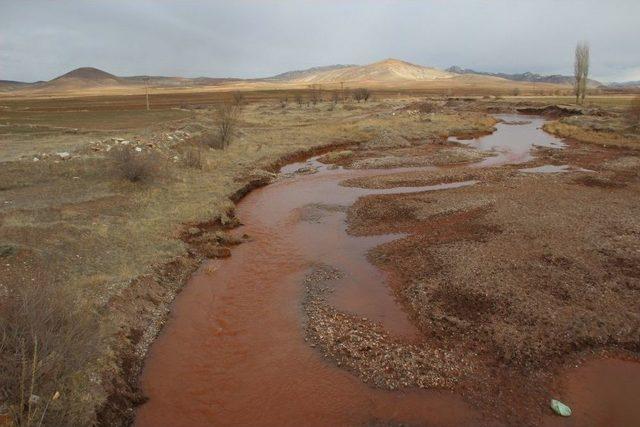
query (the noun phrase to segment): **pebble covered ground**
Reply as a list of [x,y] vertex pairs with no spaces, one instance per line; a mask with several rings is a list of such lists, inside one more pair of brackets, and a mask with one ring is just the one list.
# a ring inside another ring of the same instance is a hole
[[327,265],[316,265],[304,280],[305,292],[303,306],[307,319],[305,330],[307,340],[322,352],[324,356],[334,361],[337,365],[355,372],[362,380],[375,386],[391,390],[407,387],[434,388],[451,388],[462,376],[467,375],[472,371],[472,365],[461,355],[442,349],[430,348],[426,345],[408,343],[393,338],[379,325],[363,317],[358,317],[338,310],[327,303],[326,295],[332,291],[332,281],[342,277],[341,272]]

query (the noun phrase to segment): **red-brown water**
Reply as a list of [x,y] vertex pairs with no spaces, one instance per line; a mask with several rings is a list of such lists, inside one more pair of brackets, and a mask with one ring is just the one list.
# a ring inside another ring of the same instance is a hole
[[492,134],[468,141],[451,138],[451,140],[463,143],[483,151],[493,152],[495,155],[473,165],[473,167],[491,167],[506,164],[517,164],[527,162],[535,158],[531,148],[537,147],[562,148],[566,145],[560,140],[552,135],[545,132],[541,129],[545,121],[543,118],[510,114],[505,114],[495,116],[503,121],[496,125],[496,131]]
[[[304,341],[301,282],[313,264],[320,262],[340,269],[344,274],[329,301],[339,308],[378,321],[393,334],[406,339],[417,339],[416,331],[386,286],[385,275],[366,260],[367,250],[402,235],[356,237],[346,234],[344,207],[351,205],[358,197],[369,194],[432,191],[455,191],[456,187],[475,184],[468,182],[433,186],[370,190],[339,186],[344,179],[397,171],[330,170],[320,166],[320,172],[310,175],[294,175],[251,193],[238,205],[238,215],[245,225],[237,232],[249,234],[253,240],[235,248],[230,259],[207,261],[191,279],[176,300],[168,323],[151,348],[141,380],[143,390],[150,400],[138,409],[136,419],[137,426],[286,426],[345,426],[362,425],[379,421],[435,426],[469,426],[488,425],[477,412],[459,398],[447,392],[416,390],[390,392],[369,387],[352,374],[329,363]],[[519,155],[509,156],[509,141],[494,134],[490,137],[499,147],[501,163],[527,161],[533,140],[528,141],[526,150],[518,149]],[[498,130],[524,128],[526,136],[535,130],[547,138],[535,125],[499,125]],[[284,174],[298,170],[304,163],[282,168]],[[470,143],[485,149],[480,139]],[[575,402],[586,398],[578,393]]]
[[580,367],[569,372],[563,382],[560,392],[562,396],[554,396],[570,406],[572,410],[572,416],[564,419],[550,414],[545,418],[543,423],[544,427],[636,427],[640,426],[640,364],[636,362],[609,359],[589,361]]
[[[137,411],[136,425],[141,426],[259,425],[269,426],[298,425],[362,425],[379,419],[416,423],[428,422],[433,426],[476,425],[476,413],[458,398],[446,392],[425,391],[387,392],[369,387],[353,375],[328,363],[304,341],[301,310],[302,280],[312,263],[322,262],[343,270],[346,276],[333,300],[339,307],[377,320],[398,335],[412,336],[414,329],[385,286],[383,274],[366,261],[365,254],[368,249],[398,236],[354,237],[345,234],[344,212],[315,209],[321,214],[308,221],[304,214],[312,203],[347,206],[360,196],[375,191],[338,186],[339,182],[348,177],[374,173],[370,171],[324,171],[281,181],[251,193],[238,205],[238,214],[245,225],[238,232],[250,234],[254,240],[235,248],[231,259],[210,261],[190,281],[177,299],[169,322],[152,348],[143,373],[142,386],[150,400]],[[403,189],[407,191],[435,190],[456,185]]]

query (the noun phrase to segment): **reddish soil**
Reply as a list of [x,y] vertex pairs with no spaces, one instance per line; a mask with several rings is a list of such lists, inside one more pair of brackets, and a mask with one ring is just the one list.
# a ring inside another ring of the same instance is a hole
[[[383,171],[327,169],[316,162],[292,165],[285,172],[305,171],[249,194],[237,208],[243,225],[236,234],[248,233],[252,240],[235,248],[231,259],[206,262],[176,301],[169,323],[152,348],[141,383],[149,401],[137,411],[136,424],[145,425],[489,425],[633,425],[637,419],[638,395],[630,392],[640,386],[640,335],[640,222],[638,158],[629,152],[570,144],[563,150],[539,149],[530,154],[530,143],[510,149],[511,139],[499,141],[499,155],[476,164],[489,168],[408,168]],[[552,174],[519,173],[517,163],[528,161],[527,165],[568,164],[593,170]],[[576,416],[565,420],[551,414],[549,399],[558,398],[571,406]],[[470,146],[488,150],[500,136],[492,136],[488,147],[483,139],[471,141]],[[524,127],[535,136],[537,123],[499,126]],[[356,152],[359,160],[381,153]],[[435,185],[467,182],[469,186]]]

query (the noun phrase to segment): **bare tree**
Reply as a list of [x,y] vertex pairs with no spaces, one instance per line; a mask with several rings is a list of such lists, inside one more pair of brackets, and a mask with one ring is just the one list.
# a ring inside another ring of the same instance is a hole
[[241,111],[241,107],[234,102],[225,102],[216,109],[216,127],[215,132],[206,134],[204,137],[202,142],[211,148],[218,149],[224,149],[229,146],[239,119]]
[[300,93],[296,93],[295,96],[295,100],[299,107],[302,107],[303,103],[303,98],[301,94]]
[[332,100],[334,104],[334,105],[338,103],[340,99],[340,93],[338,91],[334,91],[332,94]]
[[574,93],[576,97],[576,103],[583,103],[586,95],[586,91],[589,69],[589,58],[590,54],[588,42],[581,41],[576,44],[574,66]]
[[313,105],[316,105],[317,103],[322,101],[322,89],[321,85],[317,85],[313,84],[315,85],[310,85],[310,100]]
[[238,106],[242,104],[244,100],[244,94],[243,96],[242,92],[236,91],[232,93],[233,101],[236,104],[234,105],[238,105]]
[[370,97],[370,93],[369,89],[365,88],[358,88],[353,91],[353,96],[355,100],[359,102],[362,100],[367,101]]

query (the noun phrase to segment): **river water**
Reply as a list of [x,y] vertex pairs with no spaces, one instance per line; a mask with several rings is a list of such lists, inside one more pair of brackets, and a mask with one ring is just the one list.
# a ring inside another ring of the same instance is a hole
[[[289,165],[281,170],[283,178],[268,186],[252,192],[239,203],[236,212],[244,225],[236,232],[249,234],[253,240],[236,247],[230,259],[207,261],[191,279],[176,299],[168,322],[151,349],[141,379],[142,387],[149,400],[137,410],[136,426],[245,426],[349,426],[391,422],[435,426],[467,426],[488,425],[475,410],[458,397],[448,392],[423,390],[385,391],[369,387],[352,374],[331,364],[304,341],[302,304],[304,276],[315,263],[328,264],[345,272],[330,300],[337,308],[380,322],[390,333],[408,340],[417,339],[417,332],[387,287],[385,274],[367,261],[366,254],[370,249],[385,242],[400,238],[402,234],[361,237],[346,234],[345,209],[364,195],[433,191],[455,191],[460,186],[475,185],[474,181],[429,186],[371,190],[339,186],[345,179],[411,170],[360,170],[330,169],[312,159],[308,162]],[[498,124],[494,134],[464,143],[498,154],[472,166],[484,167],[531,161],[533,145],[562,148],[562,142],[539,130],[543,119],[534,118],[524,125],[520,116],[501,116],[505,120],[521,124]],[[319,166],[316,174],[291,174],[302,166]],[[548,418],[548,425],[556,425],[558,418]]]

